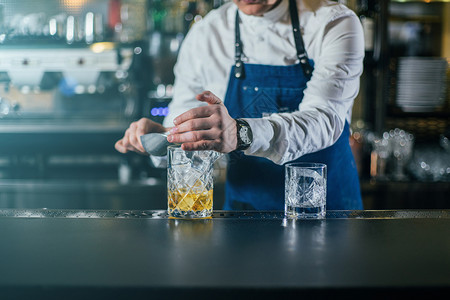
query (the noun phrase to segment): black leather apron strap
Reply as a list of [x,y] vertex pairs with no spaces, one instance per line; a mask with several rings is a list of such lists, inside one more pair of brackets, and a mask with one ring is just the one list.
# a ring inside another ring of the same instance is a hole
[[309,59],[305,49],[303,39],[301,33],[299,22],[298,11],[297,7],[296,0],[289,0],[289,7],[292,25],[295,44],[296,45],[297,55],[305,76],[309,79],[311,77],[313,69],[309,62]]
[[244,78],[245,75],[244,70],[242,59],[243,49],[242,43],[240,38],[239,17],[239,8],[236,12],[235,25],[235,61],[234,76],[237,78]]

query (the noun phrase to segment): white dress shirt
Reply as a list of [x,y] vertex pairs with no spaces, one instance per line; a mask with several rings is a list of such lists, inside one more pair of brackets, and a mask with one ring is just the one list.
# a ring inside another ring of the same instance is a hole
[[[353,102],[359,91],[359,78],[363,70],[364,42],[362,27],[358,18],[352,11],[344,6],[331,1],[311,0],[297,0],[301,30],[306,50],[310,59],[314,60],[314,72],[304,91],[304,98],[297,111],[290,113],[281,113],[262,118],[245,118],[252,130],[254,139],[252,145],[243,153],[250,155],[265,157],[278,164],[286,163],[309,153],[315,152],[330,146],[337,141],[343,130],[346,120],[350,123]],[[224,100],[235,53],[235,17],[237,6],[230,2],[211,12],[201,21],[193,25],[182,44],[174,70],[175,78],[173,99],[169,106],[169,113],[163,124],[168,127],[173,126],[173,119],[187,110],[205,104],[196,100],[195,96],[205,90],[209,90]],[[240,28],[245,64],[290,65],[298,63],[289,10],[289,0],[283,0],[277,7],[262,16],[250,16],[240,12],[241,24]]]

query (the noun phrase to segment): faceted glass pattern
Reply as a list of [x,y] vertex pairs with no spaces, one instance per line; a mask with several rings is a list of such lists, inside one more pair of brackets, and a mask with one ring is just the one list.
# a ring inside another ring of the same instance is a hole
[[168,209],[169,217],[176,218],[210,218],[212,214],[213,200],[213,165],[219,154],[214,151],[184,151],[178,146],[168,146],[168,168],[167,172],[168,186]]
[[327,183],[326,176],[326,165],[317,163],[294,163],[292,164],[287,164],[285,168],[285,212],[287,217],[296,218],[324,218],[326,209],[326,187]]

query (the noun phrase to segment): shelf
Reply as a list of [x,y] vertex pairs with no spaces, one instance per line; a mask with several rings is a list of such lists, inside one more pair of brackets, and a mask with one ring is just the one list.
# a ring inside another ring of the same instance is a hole
[[396,3],[428,3],[450,3],[450,0],[390,0],[391,2]]
[[406,112],[401,109],[401,108],[394,106],[390,106],[388,107],[387,116],[389,119],[390,117],[401,118],[450,118],[450,109],[448,108],[437,108],[436,110],[428,112]]
[[389,21],[392,22],[397,22],[414,21],[424,23],[440,23],[442,22],[442,18],[438,16],[432,15],[410,15],[406,16],[400,15],[390,15],[389,17]]

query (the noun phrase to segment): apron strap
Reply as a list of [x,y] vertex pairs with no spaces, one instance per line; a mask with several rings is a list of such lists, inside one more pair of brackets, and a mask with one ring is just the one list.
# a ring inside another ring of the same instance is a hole
[[242,59],[243,52],[243,48],[242,43],[240,38],[239,17],[239,10],[238,8],[236,12],[235,25],[235,63],[234,76],[239,79],[240,78],[244,78],[245,75],[244,70]]
[[[297,7],[296,0],[289,0],[289,8],[293,31],[294,39],[295,44],[298,58],[304,74],[308,81],[311,77],[313,69],[309,61],[309,59],[305,49],[303,40],[301,34]],[[242,42],[240,38],[239,17],[239,8],[236,12],[235,25],[235,61],[234,76],[239,79],[240,78],[244,78],[245,74],[242,60],[243,52],[243,46]]]
[[296,0],[289,0],[289,7],[291,19],[293,30],[294,39],[296,47],[297,52],[297,56],[299,60],[305,76],[310,80],[312,73],[313,69],[309,62],[309,59],[305,49],[304,44],[301,33],[299,22],[298,11],[297,7]]

